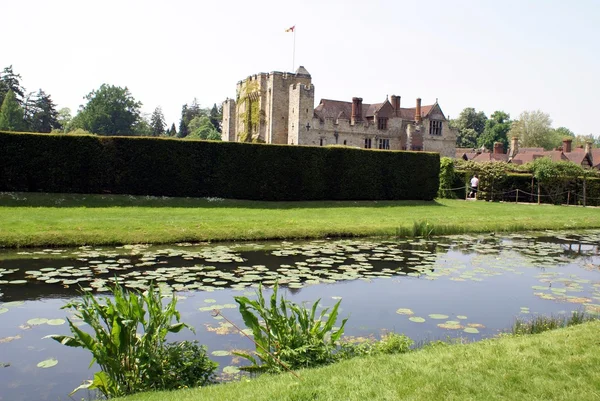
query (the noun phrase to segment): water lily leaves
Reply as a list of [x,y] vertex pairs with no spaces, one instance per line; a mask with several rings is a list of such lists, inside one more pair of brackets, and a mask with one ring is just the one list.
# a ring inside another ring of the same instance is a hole
[[205,299],[204,302],[207,303],[215,303],[218,302],[214,299]]
[[458,324],[453,324],[453,322],[448,322],[444,323],[441,323],[437,325],[439,327],[443,329],[452,330],[462,329],[463,327],[462,325]]
[[428,314],[429,318],[433,319],[444,320],[442,319],[447,319],[449,317],[448,315],[440,314]]
[[416,323],[422,323],[426,321],[427,320],[421,317],[411,316],[410,318],[409,316],[409,320]]
[[465,328],[464,328],[463,332],[471,334],[478,334],[479,332],[480,331],[476,328],[471,327],[467,327]]
[[468,317],[464,315],[457,315],[456,318],[460,320],[466,320]]
[[228,374],[237,374],[241,371],[240,370],[238,367],[234,366],[227,366],[223,368],[223,373]]
[[48,319],[46,318],[34,318],[27,321],[27,324],[31,326],[46,324],[48,321]]
[[8,312],[9,310],[8,308],[0,307],[0,314],[2,314]]
[[397,309],[396,312],[397,314],[406,315],[413,315],[414,313],[411,309],[405,308],[399,308],[401,309]]
[[46,323],[53,326],[62,325],[66,323],[67,322],[63,319],[51,319],[46,322]]
[[50,359],[45,360],[38,363],[37,366],[37,367],[42,368],[50,368],[55,366],[58,364],[58,360],[54,358],[50,358]]
[[476,323],[471,323],[467,324],[468,327],[473,328],[484,328],[486,327],[482,324]]
[[28,282],[25,280],[11,280],[13,281],[9,281],[8,284],[19,285],[25,284]]
[[21,339],[21,336],[19,335],[15,335],[17,336],[12,336],[1,338],[0,339],[0,344],[5,343],[7,343],[16,340]]
[[219,357],[232,355],[230,351],[221,350],[217,350],[210,353],[213,355]]

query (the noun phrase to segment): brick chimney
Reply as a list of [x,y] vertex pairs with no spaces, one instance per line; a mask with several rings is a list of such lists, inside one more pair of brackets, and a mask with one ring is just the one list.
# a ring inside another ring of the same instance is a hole
[[493,146],[493,153],[496,154],[503,154],[504,152],[504,147],[502,143],[500,142],[495,142]]
[[588,141],[585,144],[585,152],[584,150],[585,154],[592,156],[591,155],[591,149],[592,143]]
[[400,112],[400,102],[401,98],[400,96],[392,95],[391,97],[392,103],[391,101],[396,116],[399,116]]
[[511,145],[509,153],[509,157],[511,158],[515,157],[518,153],[518,137],[512,137],[511,140]]
[[352,99],[351,121],[352,125],[354,123],[362,120],[362,98],[354,97]]
[[564,153],[570,153],[571,151],[572,143],[572,139],[563,139],[563,145],[562,149]]
[[417,98],[416,101],[415,120],[416,123],[421,123],[422,119],[421,114],[421,98]]

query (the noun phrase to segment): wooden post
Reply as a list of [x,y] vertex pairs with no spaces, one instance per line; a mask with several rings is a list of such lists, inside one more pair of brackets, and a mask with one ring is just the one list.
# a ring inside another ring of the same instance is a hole
[[586,204],[586,196],[587,182],[586,178],[584,178],[583,183],[583,205],[585,208]]
[[569,206],[570,202],[570,191],[568,191],[567,206]]
[[541,186],[539,182],[538,183],[538,194],[537,192],[538,198],[538,205],[542,204],[541,203]]
[[517,187],[516,194],[516,204],[518,204],[519,194],[519,190]]

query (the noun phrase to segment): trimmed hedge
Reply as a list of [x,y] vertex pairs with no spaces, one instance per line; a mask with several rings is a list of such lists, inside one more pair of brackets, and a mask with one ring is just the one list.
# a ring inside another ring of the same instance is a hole
[[0,191],[7,191],[128,194],[137,195],[207,197],[260,200],[431,200],[435,198],[439,184],[439,157],[438,153],[393,151],[375,151],[337,147],[330,148],[201,141],[186,141],[164,138],[83,136],[0,132]]

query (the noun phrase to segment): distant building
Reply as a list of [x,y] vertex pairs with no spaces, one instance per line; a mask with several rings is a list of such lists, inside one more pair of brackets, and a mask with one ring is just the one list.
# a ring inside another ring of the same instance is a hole
[[533,161],[538,158],[547,157],[554,161],[570,161],[579,165],[586,169],[600,169],[600,149],[592,148],[591,143],[587,142],[585,147],[572,148],[572,139],[565,139],[562,146],[553,150],[547,151],[542,148],[519,148],[518,143],[518,138],[512,138],[510,147],[508,153],[504,154],[502,143],[495,143],[493,152],[486,151],[485,149],[473,149],[457,148],[455,157],[465,160],[471,160],[477,162],[487,162],[502,161],[512,163],[516,165],[522,165]]
[[314,86],[311,82],[311,76],[302,65],[295,73],[273,72],[253,75],[237,84],[236,99],[227,99],[223,105],[222,139],[226,141],[255,142],[277,144],[322,146],[329,145],[343,145],[352,147],[439,152],[443,156],[453,157],[455,153],[456,131],[452,130],[437,101],[430,105],[421,105],[421,99],[416,100],[415,107],[401,108],[401,97],[393,95],[382,103],[364,104],[362,98],[354,97],[351,102],[323,99],[314,107]]

